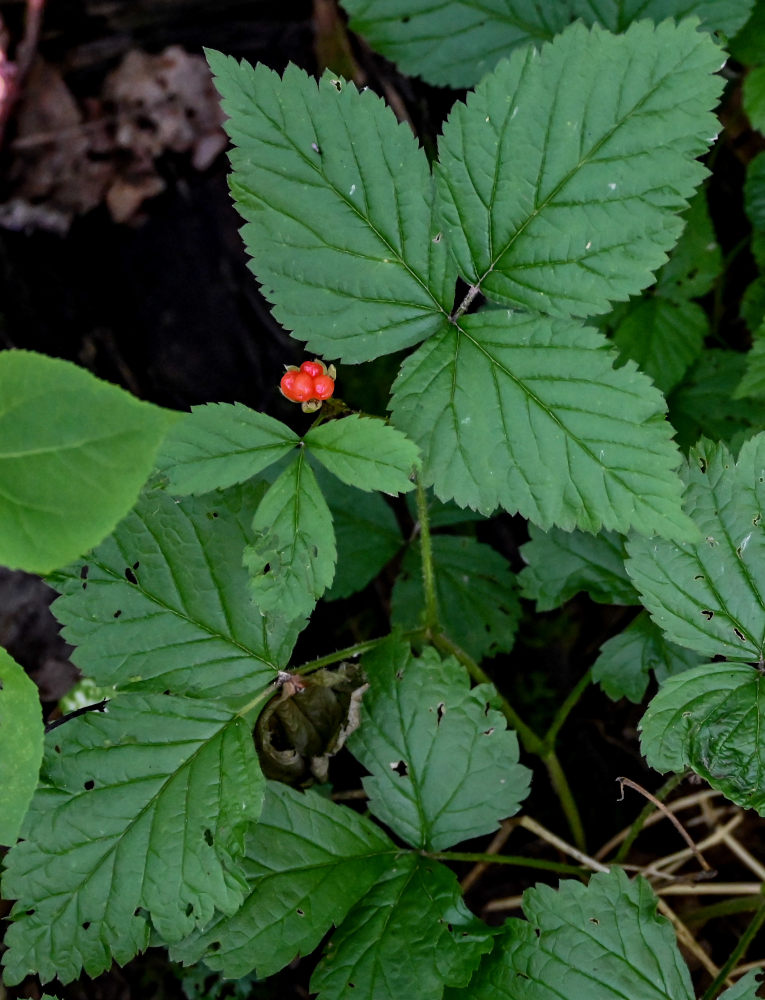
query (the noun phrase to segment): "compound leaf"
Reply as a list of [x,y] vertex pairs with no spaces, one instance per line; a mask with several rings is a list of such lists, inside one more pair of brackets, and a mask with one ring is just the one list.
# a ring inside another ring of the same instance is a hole
[[0,845],[15,844],[24,817],[36,787],[43,751],[43,726],[41,705],[37,687],[24,670],[4,649],[0,648]]
[[169,490],[175,494],[200,494],[246,481],[288,453],[299,441],[298,436],[281,422],[263,413],[259,413],[241,404],[218,403],[193,407],[191,413],[184,416],[165,439],[159,453],[158,464],[169,480]]
[[365,37],[372,47],[396,63],[404,74],[420,76],[430,83],[458,88],[472,86],[503,57],[513,49],[533,41],[549,40],[569,22],[571,16],[566,3],[549,4],[541,0],[451,0],[436,4],[428,0],[343,0],[341,5],[349,12],[351,30]]
[[418,449],[403,433],[379,419],[352,414],[340,420],[334,420],[309,431],[304,438],[305,443],[315,457],[331,472],[346,484],[368,492],[376,490],[390,494],[404,493],[413,489],[412,474],[418,463]]
[[[490,546],[469,537],[438,535],[432,537],[432,554],[440,619],[447,634],[476,660],[511,650],[520,617],[517,585],[506,559]],[[392,593],[392,622],[406,628],[420,626],[424,602],[420,543],[409,547]]]
[[736,464],[725,445],[702,441],[691,451],[685,473],[687,481],[685,508],[701,532],[698,543],[633,537],[628,544],[627,569],[645,607],[670,640],[710,657],[723,655],[732,660],[757,661],[765,659],[765,489],[762,484],[765,461],[765,434],[759,434],[743,446]]
[[621,633],[606,641],[602,646],[592,669],[593,680],[600,685],[609,697],[614,700],[624,697],[638,704],[645,694],[651,670],[660,684],[668,677],[697,666],[701,658],[698,654],[668,641],[658,627],[645,612],[641,612]]
[[64,636],[76,646],[73,661],[100,685],[149,691],[169,691],[191,697],[248,699],[275,679],[276,672],[286,664],[302,622],[263,616],[248,595],[249,579],[241,560],[245,545],[252,540],[251,519],[261,491],[249,484],[201,498],[187,497],[177,501],[161,490],[148,491],[110,537],[89,556],[56,575],[52,581],[63,594],[54,604],[55,615],[65,625]]
[[41,783],[21,832],[25,838],[8,853],[3,881],[3,897],[16,900],[6,941],[5,978],[11,986],[36,971],[44,983],[56,977],[65,982],[78,976],[82,968],[93,977],[110,966],[113,959],[123,964],[148,945],[150,923],[166,941],[179,940],[212,918],[215,907],[230,914],[240,906],[247,889],[234,859],[243,852],[245,827],[258,818],[264,790],[249,725],[220,706],[194,699],[126,693],[110,704],[105,713],[88,713],[49,736]]
[[263,65],[254,67],[214,52],[207,52],[229,120],[226,127],[236,148],[231,152],[232,187],[237,207],[247,223],[242,231],[253,269],[278,321],[319,354],[356,363],[414,345],[440,328],[454,301],[455,273],[432,213],[433,185],[426,157],[406,124],[398,124],[392,111],[370,90],[359,93],[354,85],[325,74],[318,83],[291,64],[282,78]]
[[641,746],[649,764],[660,771],[681,771],[688,765],[735,803],[765,815],[765,748],[761,735],[765,719],[765,689],[762,672],[747,665],[732,663],[710,663],[695,668],[666,681],[651,702],[641,722]]
[[419,1000],[441,1000],[445,985],[462,986],[467,984],[482,955],[490,949],[493,932],[470,913],[463,903],[455,875],[442,864],[408,852],[397,859],[375,885],[350,912],[346,921],[332,937],[311,979],[311,989],[318,993],[318,1000],[352,996],[361,1000],[400,1000],[405,997],[415,997]]
[[656,914],[657,900],[648,883],[640,876],[631,883],[622,869],[614,868],[608,873],[595,873],[587,886],[572,880],[561,882],[557,891],[548,886],[538,886],[524,892],[523,907],[527,922],[512,918],[466,991],[447,991],[445,1000],[539,1000],[613,1000],[618,997],[645,1000],[693,1000],[694,996],[689,971],[679,951],[670,922]]
[[206,965],[232,978],[240,978],[255,969],[260,979],[279,971],[298,954],[309,955],[333,925],[339,926],[352,906],[367,893],[381,875],[396,863],[397,849],[378,827],[366,818],[315,793],[302,794],[281,783],[269,782],[260,819],[250,834],[241,867],[251,889],[241,908],[231,916],[220,914],[206,927],[172,948],[172,958],[191,965],[203,958]]
[[258,507],[253,522],[256,542],[245,549],[245,562],[251,575],[251,590],[259,607],[265,612],[274,612],[291,619],[308,615],[317,601],[332,583],[337,555],[331,513],[302,450],[269,488]]
[[639,597],[628,576],[624,564],[626,554],[624,538],[615,533],[602,531],[596,535],[575,531],[567,532],[554,527],[546,533],[532,524],[529,528],[530,540],[521,547],[521,554],[527,565],[518,576],[522,596],[537,601],[537,611],[548,611],[560,606],[581,591],[587,592],[593,601],[606,604],[631,605],[639,603]]
[[619,36],[575,23],[542,49],[518,50],[486,77],[464,103],[455,104],[439,141],[439,165],[436,169],[439,214],[445,237],[462,277],[495,301],[561,316],[588,316],[608,311],[612,300],[622,300],[648,286],[682,231],[683,223],[674,213],[683,210],[706,171],[696,158],[704,152],[720,128],[711,112],[720,96],[721,80],[714,76],[724,59],[708,35],[697,32],[694,22],[653,24],[640,20]]
[[573,321],[500,310],[491,310],[463,317],[460,323],[431,338],[406,360],[394,387],[392,406],[395,423],[420,445],[424,456],[424,481],[433,484],[436,495],[489,514],[498,504],[511,512],[518,511],[542,527],[626,530],[631,526],[648,534],[688,537],[694,530],[680,510],[681,481],[673,471],[681,458],[670,438],[663,397],[631,362],[614,370],[614,356],[604,336]]
[[486,684],[471,689],[465,670],[452,657],[442,661],[434,649],[426,648],[418,659],[413,657],[408,646],[391,640],[364,658],[364,669],[371,685],[362,702],[362,725],[349,737],[348,748],[372,775],[362,780],[371,812],[413,846],[438,851],[464,840],[495,830],[500,820],[514,814],[528,793],[530,772],[520,764],[516,733],[507,730],[504,716],[492,706],[495,690]]
[[0,353],[0,551],[0,564],[44,574],[73,560],[89,548],[99,543],[131,508],[151,471],[159,442],[180,415],[138,400],[118,387],[102,381],[69,362],[19,350],[7,350]]

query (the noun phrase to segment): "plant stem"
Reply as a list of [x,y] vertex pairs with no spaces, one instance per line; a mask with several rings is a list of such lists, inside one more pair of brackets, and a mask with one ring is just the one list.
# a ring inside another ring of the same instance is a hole
[[423,584],[425,601],[425,629],[430,632],[437,632],[439,624],[436,589],[426,491],[419,473],[416,480],[416,497],[420,538]]
[[578,808],[565,774],[555,751],[551,749],[541,756],[569,826],[575,845],[582,851],[586,851],[586,843],[583,826]]
[[454,323],[466,312],[480,291],[480,285],[471,285],[460,305],[454,311],[449,318]]
[[[307,674],[341,661],[359,656],[375,648],[383,642],[389,639],[391,635],[387,634],[380,637],[360,642],[307,662],[290,672],[298,674]],[[420,627],[399,633],[402,639],[414,639],[423,637],[425,633],[424,627]]]
[[545,745],[551,750],[553,749],[558,733],[565,722],[568,716],[579,700],[584,692],[591,682],[591,669],[588,669],[563,702],[558,709],[544,738]]
[[[614,863],[620,864],[626,858],[633,843],[639,834],[648,817],[656,807],[649,801],[632,824],[629,832],[622,843],[614,858]],[[662,802],[685,777],[685,773],[679,773],[672,776],[655,794],[655,798]]]
[[447,862],[476,862],[490,864],[503,864],[554,871],[563,874],[582,875],[582,868],[564,863],[543,859],[511,855],[444,851],[446,852],[425,852],[426,857]]
[[723,986],[730,973],[745,955],[749,945],[765,921],[765,899],[764,899],[727,960],[723,965],[715,978],[703,995],[702,1000],[711,1000]]

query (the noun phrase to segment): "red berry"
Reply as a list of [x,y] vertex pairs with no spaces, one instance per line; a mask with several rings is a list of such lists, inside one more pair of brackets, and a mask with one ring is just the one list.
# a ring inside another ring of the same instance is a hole
[[324,374],[324,367],[317,359],[312,361],[306,361],[301,364],[300,371],[314,378]]
[[287,371],[281,379],[280,386],[282,393],[290,400],[296,402],[305,402],[314,397],[314,379],[309,375],[303,372],[297,371]]
[[319,400],[324,400],[328,399],[334,394],[335,382],[329,375],[321,374],[314,378],[313,383],[313,397]]

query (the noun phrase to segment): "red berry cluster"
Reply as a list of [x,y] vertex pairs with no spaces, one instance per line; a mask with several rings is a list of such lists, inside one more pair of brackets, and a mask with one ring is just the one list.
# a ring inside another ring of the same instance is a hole
[[308,412],[318,409],[324,400],[329,399],[334,393],[336,372],[333,364],[328,367],[320,360],[304,361],[299,369],[294,366],[288,366],[280,382],[280,390],[285,397],[291,401],[301,403],[304,411]]

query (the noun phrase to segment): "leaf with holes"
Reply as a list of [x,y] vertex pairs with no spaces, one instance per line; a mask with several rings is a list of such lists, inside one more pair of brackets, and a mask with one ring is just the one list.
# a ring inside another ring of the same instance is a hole
[[439,214],[446,241],[462,277],[495,301],[560,316],[587,316],[608,311],[613,300],[622,300],[648,286],[684,227],[675,213],[682,211],[706,172],[697,159],[713,140],[719,127],[712,113],[720,94],[722,53],[692,22],[654,24],[640,20],[619,36],[575,23],[544,48],[518,50],[483,79],[464,104],[456,103],[439,139],[439,164],[436,170]]
[[765,465],[765,432],[744,443],[736,463],[725,445],[702,441],[691,451],[685,472],[687,484],[685,508],[699,529],[701,541],[679,543],[636,536],[629,541],[627,570],[648,611],[670,640],[709,657],[724,655],[729,659],[750,662],[765,659],[765,489],[763,469]]
[[281,422],[263,413],[258,413],[239,403],[234,404],[220,403],[194,407],[173,429],[163,443],[157,461],[160,468],[168,477],[170,491],[176,494],[199,494],[245,482],[287,454],[298,444],[299,437]]
[[694,668],[666,681],[651,702],[641,722],[641,746],[649,764],[660,771],[680,771],[690,767],[735,803],[765,815],[765,748],[761,735],[765,719],[765,685],[760,671],[747,665],[732,663],[711,663]]
[[254,67],[214,52],[207,53],[229,120],[226,127],[233,142],[231,184],[237,207],[247,222],[243,234],[253,269],[279,321],[318,354],[356,363],[411,346],[440,329],[452,305],[456,276],[432,212],[433,186],[427,159],[406,124],[398,124],[392,111],[370,90],[359,93],[354,85],[325,74],[318,83],[291,64],[282,78],[263,65]]
[[[439,615],[450,638],[477,660],[510,650],[513,645],[520,615],[516,580],[506,560],[490,546],[464,536],[435,535],[432,539],[432,553]],[[424,607],[424,597],[420,545],[410,547],[405,557],[392,594],[392,623],[404,628],[418,627]]]
[[363,665],[371,686],[362,703],[362,724],[349,738],[348,747],[371,775],[363,780],[371,812],[414,847],[438,851],[464,840],[495,830],[500,820],[514,814],[528,793],[530,772],[520,764],[516,733],[507,730],[504,716],[492,706],[496,695],[492,686],[483,685],[470,689],[466,671],[453,658],[442,659],[429,647],[416,659],[407,645],[390,639],[364,658]]
[[689,971],[680,953],[671,924],[656,913],[657,900],[649,884],[640,875],[632,883],[621,869],[615,868],[608,873],[593,874],[587,886],[572,880],[562,881],[557,890],[541,885],[525,891],[522,904],[527,920],[510,919],[466,991],[447,991],[443,1000],[550,1000],[554,997],[570,1000],[612,1000],[616,997],[645,1000],[693,1000],[694,994]]
[[0,790],[0,845],[8,846],[15,843],[24,817],[36,787],[43,751],[43,726],[41,705],[37,687],[24,670],[4,649],[0,648]]
[[518,511],[542,527],[630,530],[680,537],[691,537],[695,530],[680,509],[681,483],[674,470],[681,458],[670,438],[663,397],[631,362],[615,371],[613,354],[604,336],[573,321],[492,309],[462,318],[459,324],[432,338],[405,361],[394,387],[392,406],[394,422],[419,444],[424,455],[424,480],[433,484],[436,495],[487,513],[499,505],[511,512]]
[[52,581],[62,594],[53,607],[68,641],[76,646],[72,660],[101,686],[229,699],[242,704],[273,681],[278,670],[285,666],[303,621],[264,616],[253,604],[248,592],[249,580],[241,558],[245,546],[252,541],[251,520],[261,493],[258,487],[247,485],[202,498],[186,497],[177,502],[161,490],[149,490],[111,536],[88,557],[56,575]]
[[179,940],[210,920],[216,908],[231,914],[242,904],[247,888],[235,860],[243,851],[246,826],[258,818],[264,791],[249,724],[224,708],[196,699],[126,693],[110,704],[105,713],[88,713],[49,735],[40,788],[33,801],[22,832],[24,839],[8,853],[2,886],[4,898],[17,900],[6,939],[5,980],[12,986],[36,971],[44,983],[56,977],[65,982],[76,978],[83,968],[92,977],[109,968],[113,959],[122,964],[147,947],[151,925],[166,942]]
[[251,575],[251,590],[260,609],[292,619],[308,615],[333,580],[337,555],[331,514],[313,472],[302,450],[270,487],[258,506],[253,522],[256,542],[245,549],[245,563]]

